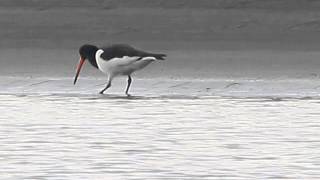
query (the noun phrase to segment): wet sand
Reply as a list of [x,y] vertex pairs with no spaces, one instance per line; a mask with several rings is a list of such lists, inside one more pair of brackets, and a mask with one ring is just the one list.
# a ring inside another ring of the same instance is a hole
[[[192,99],[221,97],[222,98],[257,98],[274,100],[297,99],[320,99],[319,91],[320,85],[320,79],[245,79],[241,78],[229,79],[224,78],[216,79],[176,79],[156,78],[146,79],[136,78],[133,82],[130,91],[133,96],[128,99],[152,99],[181,98]],[[103,96],[97,93],[105,87],[105,78],[84,77],[78,81],[77,85],[73,85],[73,79],[69,78],[52,78],[44,77],[40,78],[28,77],[2,77],[0,80],[0,94],[5,95],[13,95],[26,96],[30,95],[41,96],[50,95],[67,96],[91,96],[99,99],[118,98],[126,98],[124,91],[126,87],[127,80],[124,78],[115,79],[110,89],[107,90]]]

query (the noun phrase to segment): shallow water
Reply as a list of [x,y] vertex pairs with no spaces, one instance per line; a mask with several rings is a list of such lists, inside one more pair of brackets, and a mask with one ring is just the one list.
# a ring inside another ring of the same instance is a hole
[[[273,98],[258,97],[252,92],[245,92],[246,97],[242,96],[246,88],[242,88],[239,97],[236,91],[230,91],[228,95],[235,93],[234,97],[215,96],[209,93],[205,94],[197,89],[182,91],[186,83],[182,84],[182,88],[174,93],[162,89],[160,95],[156,95],[159,90],[145,91],[136,87],[132,91],[139,94],[128,98],[122,95],[122,89],[111,95],[99,95],[78,86],[78,92],[62,85],[60,89],[52,89],[50,85],[38,84],[31,86],[41,86],[37,91],[16,80],[9,86],[2,83],[0,99],[0,179],[190,179],[320,179],[320,139],[320,101],[318,97],[306,98],[287,97],[284,90],[281,97]],[[220,82],[212,88],[214,93],[220,92],[218,87],[225,88],[225,84]],[[172,89],[179,87],[171,84]],[[95,87],[89,83],[86,87]],[[22,91],[17,94],[17,89]],[[44,91],[45,87],[50,90]]]

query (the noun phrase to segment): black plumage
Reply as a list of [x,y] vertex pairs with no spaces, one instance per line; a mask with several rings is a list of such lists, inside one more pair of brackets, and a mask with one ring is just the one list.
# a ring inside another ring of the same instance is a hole
[[100,57],[106,60],[110,60],[114,58],[120,58],[125,56],[132,57],[141,57],[138,59],[141,59],[145,57],[154,57],[159,60],[165,60],[163,59],[167,56],[165,54],[151,53],[139,50],[136,49],[128,45],[124,44],[115,44],[110,46],[101,48],[104,52]]

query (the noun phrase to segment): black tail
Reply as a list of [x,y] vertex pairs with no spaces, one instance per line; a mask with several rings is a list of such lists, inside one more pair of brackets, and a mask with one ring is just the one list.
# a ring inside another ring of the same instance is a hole
[[156,58],[158,60],[165,60],[166,54],[152,54],[152,56]]

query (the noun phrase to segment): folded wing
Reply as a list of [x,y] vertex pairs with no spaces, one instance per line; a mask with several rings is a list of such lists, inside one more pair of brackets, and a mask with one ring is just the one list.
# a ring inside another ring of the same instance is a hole
[[116,44],[108,47],[102,48],[104,52],[101,54],[101,58],[107,61],[117,58],[121,58],[125,57],[130,59],[141,60],[145,59],[148,57],[153,57],[158,60],[165,60],[163,59],[167,56],[165,54],[151,53],[138,50],[128,45],[124,44]]

